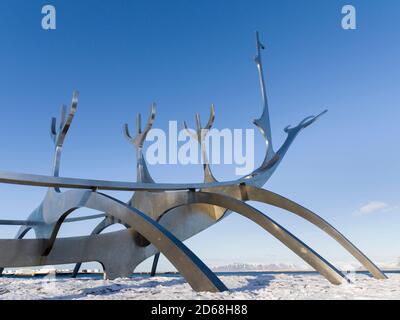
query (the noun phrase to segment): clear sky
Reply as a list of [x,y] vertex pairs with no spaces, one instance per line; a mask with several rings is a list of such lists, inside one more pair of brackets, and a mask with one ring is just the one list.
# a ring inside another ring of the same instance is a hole
[[[133,125],[137,112],[147,114],[150,102],[159,104],[155,127],[166,128],[169,120],[194,122],[194,112],[199,111],[206,119],[211,102],[216,104],[216,128],[252,128],[252,120],[261,114],[261,103],[257,73],[254,62],[255,48],[254,31],[259,30],[266,49],[263,53],[275,147],[285,138],[284,127],[289,124],[295,125],[306,116],[330,109],[326,115],[300,134],[281,165],[265,187],[292,199],[317,212],[339,229],[375,261],[390,261],[400,256],[400,161],[399,129],[400,77],[400,2],[396,0],[331,1],[234,1],[111,1],[1,0],[0,5],[0,102],[2,114],[0,120],[1,170],[50,175],[52,161],[53,145],[49,137],[50,117],[58,115],[61,103],[69,104],[73,90],[80,90],[78,111],[65,143],[60,176],[135,181],[135,151],[122,136],[122,123],[129,122]],[[254,224],[235,214],[185,243],[209,265],[237,262],[264,263],[302,263],[289,250]],[[314,227],[285,212],[267,207],[259,207],[331,261],[354,261],[335,242]],[[0,185],[0,209],[2,219],[23,219],[39,204],[45,189]],[[200,181],[202,177],[201,166],[165,166],[149,167],[155,180],[161,182],[179,182]],[[46,4],[55,5],[57,12],[57,30],[44,31],[41,27],[41,7]],[[357,30],[341,29],[341,7],[350,3],[357,8]],[[83,224],[72,224],[62,228],[61,235],[87,235],[97,222],[93,221]],[[219,180],[235,179],[233,166],[214,166],[214,173]],[[263,160],[265,145],[257,132],[257,165]],[[4,226],[0,228],[0,237],[12,237],[18,229]],[[170,265],[162,258],[161,269],[169,269]],[[131,194],[115,194],[123,200],[128,200]],[[145,262],[139,270],[147,270],[150,262]],[[83,214],[81,209],[74,216]]]

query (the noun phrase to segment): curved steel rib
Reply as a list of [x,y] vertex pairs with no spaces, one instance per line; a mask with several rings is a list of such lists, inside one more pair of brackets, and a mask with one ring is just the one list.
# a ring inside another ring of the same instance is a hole
[[[40,239],[43,248],[50,253],[59,228],[66,217],[75,210],[83,207],[103,212],[107,212],[115,218],[132,227],[152,243],[159,251],[163,253],[189,283],[194,290],[199,291],[207,291],[216,292],[228,290],[225,286],[211,270],[191,251],[171,233],[154,220],[142,212],[122,202],[107,195],[95,192],[85,191],[70,191],[67,197],[69,199],[64,203],[69,203],[70,207],[66,206],[56,214],[52,216],[52,220],[56,220],[54,226],[54,230],[50,240]],[[7,266],[7,262],[0,261],[2,265]],[[105,248],[99,247],[98,250],[102,251]],[[120,276],[127,276],[130,274],[121,274]],[[116,259],[115,264],[121,264]],[[23,241],[21,240],[8,240],[11,241]],[[121,243],[121,246],[125,245]]]
[[172,209],[190,204],[207,204],[222,207],[235,212],[247,218],[256,223],[263,228],[280,241],[333,284],[341,284],[344,277],[342,273],[326,260],[300,240],[273,220],[261,212],[245,203],[236,199],[219,193],[201,192],[196,192],[190,191],[188,192],[182,192],[176,197],[172,207],[165,213]]
[[325,220],[313,212],[294,202],[284,197],[270,191],[245,185],[247,199],[242,200],[247,200],[260,202],[275,206],[293,213],[308,221],[322,230],[334,239],[355,258],[377,279],[387,279],[387,276],[365,255],[356,247],[342,234]]

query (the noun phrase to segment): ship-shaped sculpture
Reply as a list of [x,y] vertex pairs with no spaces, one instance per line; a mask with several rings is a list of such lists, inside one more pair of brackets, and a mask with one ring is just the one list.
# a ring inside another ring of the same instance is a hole
[[[198,113],[196,117],[197,130],[192,135],[200,144],[203,159],[204,183],[172,184],[156,183],[152,178],[147,167],[143,149],[146,136],[153,126],[157,107],[152,105],[148,121],[142,130],[140,113],[137,117],[136,135],[130,135],[128,124],[124,128],[125,138],[135,147],[137,156],[137,182],[127,182],[92,180],[59,177],[61,156],[65,138],[72,123],[78,105],[78,93],[73,93],[72,104],[67,115],[66,107],[62,108],[58,126],[56,118],[52,118],[50,134],[55,146],[52,176],[0,172],[0,182],[48,188],[44,201],[24,220],[0,220],[1,225],[21,225],[15,239],[0,240],[0,265],[4,267],[18,267],[77,263],[74,273],[76,275],[82,262],[97,261],[103,265],[105,278],[111,279],[130,275],[138,265],[149,257],[154,256],[151,274],[155,274],[159,257],[161,253],[173,264],[194,290],[215,292],[227,290],[226,286],[195,254],[184,245],[183,241],[220,222],[231,213],[239,214],[251,220],[281,242],[333,284],[341,284],[346,278],[344,274],[310,247],[265,214],[245,202],[252,201],[263,203],[283,209],[304,219],[322,230],[335,240],[356,259],[377,279],[387,278],[378,267],[336,229],[320,216],[287,198],[262,188],[278,167],[294,140],[301,131],[315,122],[325,111],[316,116],[307,117],[294,127],[286,127],[287,138],[278,150],[273,149],[271,128],[261,54],[262,46],[257,32],[256,37],[257,53],[255,59],[259,75],[263,108],[261,117],[254,121],[266,141],[266,154],[261,166],[246,176],[234,181],[219,182],[215,178],[208,162],[205,147],[205,139],[214,122],[215,112],[212,105],[208,123],[203,127]],[[83,221],[102,217],[101,221],[89,236],[58,238],[58,231],[63,223]],[[104,193],[104,191],[121,191],[134,192],[130,201],[125,203]],[[69,214],[80,208],[96,209],[100,214],[83,217],[68,218]],[[101,234],[107,227],[117,223],[124,225],[127,229]],[[31,228],[35,231],[36,239],[22,239]]]

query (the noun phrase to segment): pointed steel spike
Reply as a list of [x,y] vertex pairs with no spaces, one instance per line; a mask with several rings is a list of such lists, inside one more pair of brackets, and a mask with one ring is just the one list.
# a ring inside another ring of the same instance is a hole
[[326,109],[325,110],[318,114],[315,118],[317,119],[325,114],[330,110]]
[[67,109],[66,105],[62,105],[60,112],[60,119],[59,128],[61,131],[64,125],[65,125],[66,119],[66,107]]
[[77,97],[78,96],[77,92],[74,92],[72,100],[72,103],[67,117],[66,112],[66,106],[63,105],[61,114],[62,114],[60,121],[60,131],[57,137],[57,144],[58,146],[62,146],[71,124],[76,111],[78,102]]
[[272,139],[270,119],[267,99],[266,88],[263,71],[263,67],[261,54],[261,50],[264,46],[261,43],[259,39],[259,34],[257,30],[256,35],[256,47],[257,55],[255,60],[256,62],[259,75],[259,80],[261,89],[261,93],[263,106],[263,110],[261,116],[257,119],[252,122],[258,127],[267,143],[266,158],[271,159],[275,153],[273,148]]
[[156,114],[156,108],[157,104],[154,102],[153,102],[150,109],[151,118],[154,119]]
[[289,125],[284,128],[284,132],[288,133],[290,131],[291,127],[291,125]]
[[69,113],[69,116],[73,116],[73,115],[75,112],[77,108],[79,93],[78,91],[74,91],[73,94],[72,101]]
[[78,100],[79,95],[79,91],[75,90],[73,92],[73,102]]
[[151,129],[155,119],[156,110],[156,106],[153,102],[150,109],[150,115],[144,129],[142,129],[142,122],[141,115],[139,112],[136,119],[136,135],[133,137],[130,135],[128,126],[129,125],[125,124],[124,134],[127,138],[130,143],[134,144],[137,148],[141,148],[143,145],[145,141],[146,137],[148,133]]
[[302,121],[300,125],[302,125],[304,129],[305,128],[312,124],[313,123],[322,116],[329,111],[327,109],[325,110],[317,115],[318,116],[309,117],[308,122],[306,117],[306,119]]
[[305,117],[301,122],[300,120],[299,126],[301,126],[307,123],[307,122],[315,119],[315,116],[309,116]]
[[265,47],[261,42],[259,37],[259,33],[260,32],[256,31],[256,36],[257,48],[259,48],[263,50],[265,49]]

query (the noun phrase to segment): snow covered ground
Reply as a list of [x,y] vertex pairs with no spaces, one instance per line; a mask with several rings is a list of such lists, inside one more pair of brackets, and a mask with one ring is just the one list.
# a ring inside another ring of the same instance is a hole
[[150,278],[146,276],[134,278],[127,278],[110,281],[85,278],[72,279],[68,278],[0,278],[0,299],[253,299],[386,299],[400,299],[400,274],[388,274],[389,279],[384,281],[374,279],[362,274],[352,275],[352,283],[339,286],[332,285],[319,275],[315,274],[265,274],[220,276],[221,280],[230,288],[230,292],[218,293],[195,293],[182,278],[167,276]]

